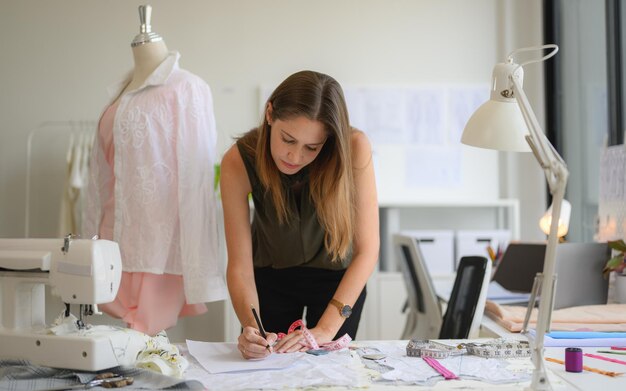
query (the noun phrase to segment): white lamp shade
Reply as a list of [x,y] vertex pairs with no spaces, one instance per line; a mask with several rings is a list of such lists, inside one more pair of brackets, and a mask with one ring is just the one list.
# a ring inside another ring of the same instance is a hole
[[472,115],[465,126],[461,141],[464,144],[482,148],[518,152],[532,152],[525,137],[529,132],[517,100],[513,97],[510,78],[515,74],[519,81],[523,82],[523,70],[514,63],[499,63],[494,67],[492,75],[492,86],[489,100],[480,106]]
[[532,152],[525,138],[528,133],[528,129],[524,120],[519,106],[515,100],[508,102],[489,100],[479,107],[470,118],[465,127],[461,140],[463,144],[489,149],[493,149],[502,151],[525,152]]
[[[564,237],[568,231],[571,213],[571,204],[567,200],[563,199],[561,205],[561,210],[559,219],[558,223],[557,236],[560,237]],[[553,207],[551,204],[550,206],[543,216],[541,218],[539,222],[540,227],[543,232],[548,236],[550,232],[550,228],[552,220],[552,211]]]

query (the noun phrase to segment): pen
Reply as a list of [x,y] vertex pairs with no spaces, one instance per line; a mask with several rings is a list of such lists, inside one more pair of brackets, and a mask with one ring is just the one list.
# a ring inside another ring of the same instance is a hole
[[620,355],[626,355],[626,351],[616,350],[597,350],[598,353],[600,353],[615,354]]
[[[259,329],[260,333],[263,338],[267,340],[267,336],[263,327],[260,319],[253,305],[251,303],[251,309],[256,322]],[[266,349],[270,350],[270,346],[268,343],[266,346]]]

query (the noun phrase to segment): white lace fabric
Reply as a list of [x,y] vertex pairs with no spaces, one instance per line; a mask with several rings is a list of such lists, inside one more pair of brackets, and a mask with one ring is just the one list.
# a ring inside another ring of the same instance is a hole
[[66,317],[63,311],[45,333],[62,336],[75,336],[100,338],[105,337],[109,338],[119,364],[127,366],[132,366],[149,370],[168,376],[182,378],[189,365],[188,360],[180,354],[179,349],[170,342],[165,331],[161,331],[153,337],[149,335],[135,330],[106,325],[88,325],[83,329],[78,329],[75,316],[71,314]]

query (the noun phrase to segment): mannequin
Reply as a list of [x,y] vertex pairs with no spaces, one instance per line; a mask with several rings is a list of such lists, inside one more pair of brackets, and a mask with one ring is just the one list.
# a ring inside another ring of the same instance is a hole
[[134,62],[134,66],[132,78],[130,83],[124,90],[124,92],[131,91],[141,86],[150,74],[164,61],[168,54],[168,50],[162,37],[152,31],[150,22],[151,20],[151,5],[139,6],[140,24],[140,32],[134,39],[131,44]]
[[122,258],[122,280],[116,299],[99,307],[108,314],[125,321],[128,327],[153,335],[175,325],[178,317],[198,315],[208,311],[204,303],[226,298],[226,289],[218,253],[216,202],[213,165],[216,159],[216,133],[211,90],[204,80],[178,66],[179,53],[168,51],[162,38],[150,30],[150,6],[140,6],[141,29],[131,44],[135,67],[129,77],[110,91],[113,98],[102,114],[90,164],[90,174],[83,225],[83,236],[90,237],[97,233],[101,238],[118,241]]
[[160,40],[161,41],[151,42],[132,47],[132,51],[134,62],[134,67],[131,80],[127,87],[124,89],[123,93],[134,90],[141,86],[147,78],[164,60],[168,55],[168,50],[164,41]]

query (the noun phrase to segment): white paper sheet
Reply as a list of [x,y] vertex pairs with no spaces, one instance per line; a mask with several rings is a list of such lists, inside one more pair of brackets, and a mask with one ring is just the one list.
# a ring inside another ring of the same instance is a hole
[[348,349],[330,352],[326,355],[319,356],[299,353],[290,353],[284,355],[301,355],[299,360],[294,365],[278,370],[261,370],[219,373],[213,374],[208,372],[193,355],[189,356],[189,346],[181,347],[181,352],[188,357],[191,366],[184,376],[188,380],[197,380],[203,383],[207,390],[216,390],[223,391],[252,389],[257,390],[264,390],[309,389],[313,387],[328,387],[361,388],[371,384],[369,375],[365,372],[358,357],[352,355]]
[[527,303],[530,298],[530,293],[515,292],[508,290],[494,280],[489,283],[487,294],[487,299],[502,304]]
[[186,341],[189,353],[210,373],[214,374],[220,373],[248,371],[282,369],[288,367],[303,358],[304,353],[273,354],[262,360],[247,360],[242,357],[235,343],[214,343],[189,340]]

